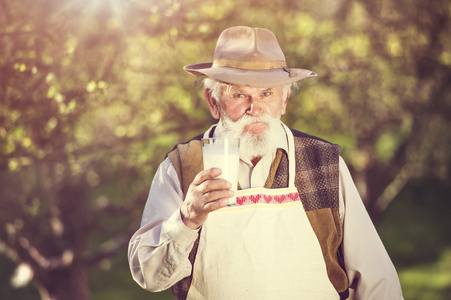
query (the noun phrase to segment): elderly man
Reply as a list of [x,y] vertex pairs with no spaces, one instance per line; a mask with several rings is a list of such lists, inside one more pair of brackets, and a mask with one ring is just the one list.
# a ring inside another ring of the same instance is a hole
[[[226,29],[218,39],[213,62],[186,66],[185,70],[192,74],[205,77],[205,96],[213,117],[220,121],[203,134],[184,144],[177,145],[160,165],[152,184],[140,228],[131,239],[129,247],[129,263],[134,278],[142,287],[151,291],[160,291],[171,287],[177,299],[348,299],[351,289],[357,299],[403,299],[396,271],[364,207],[347,168],[339,153],[339,146],[287,127],[280,120],[286,109],[292,83],[317,75],[312,71],[287,67],[284,55],[273,33],[264,29],[239,26]],[[228,199],[234,196],[230,182],[220,178],[221,170],[216,168],[203,170],[201,137],[239,137],[241,145],[238,182],[240,196],[247,200],[228,207]]]

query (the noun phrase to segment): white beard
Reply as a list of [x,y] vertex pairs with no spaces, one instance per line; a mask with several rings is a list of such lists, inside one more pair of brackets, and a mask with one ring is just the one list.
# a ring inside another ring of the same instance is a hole
[[[249,161],[257,157],[262,157],[275,152],[278,147],[276,141],[280,140],[280,135],[283,134],[283,129],[281,125],[280,117],[273,118],[267,115],[261,115],[258,117],[253,117],[246,114],[234,123],[223,111],[221,115],[220,125],[217,129],[219,136],[226,138],[240,138],[240,155],[241,159]],[[257,134],[246,132],[244,130],[245,126],[255,122],[260,122],[268,125],[268,130]]]

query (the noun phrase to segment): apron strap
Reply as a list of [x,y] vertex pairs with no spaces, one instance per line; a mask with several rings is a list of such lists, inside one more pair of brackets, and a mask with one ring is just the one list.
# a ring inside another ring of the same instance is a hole
[[289,170],[289,187],[295,187],[295,178],[296,170],[295,165],[296,167],[295,152],[294,139],[293,135],[291,131],[286,125],[281,122],[286,134],[288,143],[288,150]]

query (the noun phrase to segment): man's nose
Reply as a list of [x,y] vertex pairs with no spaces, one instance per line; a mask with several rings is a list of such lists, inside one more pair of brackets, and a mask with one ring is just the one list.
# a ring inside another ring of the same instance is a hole
[[258,117],[262,112],[261,102],[256,98],[258,97],[250,97],[249,102],[249,106],[247,110],[247,113],[252,116],[254,117]]

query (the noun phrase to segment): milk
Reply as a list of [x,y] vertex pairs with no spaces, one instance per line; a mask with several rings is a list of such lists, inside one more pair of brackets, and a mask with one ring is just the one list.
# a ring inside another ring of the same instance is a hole
[[[233,143],[233,141],[225,140],[221,140],[220,142],[216,142],[208,144],[203,143],[203,154],[204,168],[205,170],[214,167],[221,169],[222,171],[220,178],[224,178],[232,184],[232,190],[236,192],[237,190],[238,175],[239,165],[239,143]],[[229,199],[229,205],[236,205],[236,198],[234,197]]]

